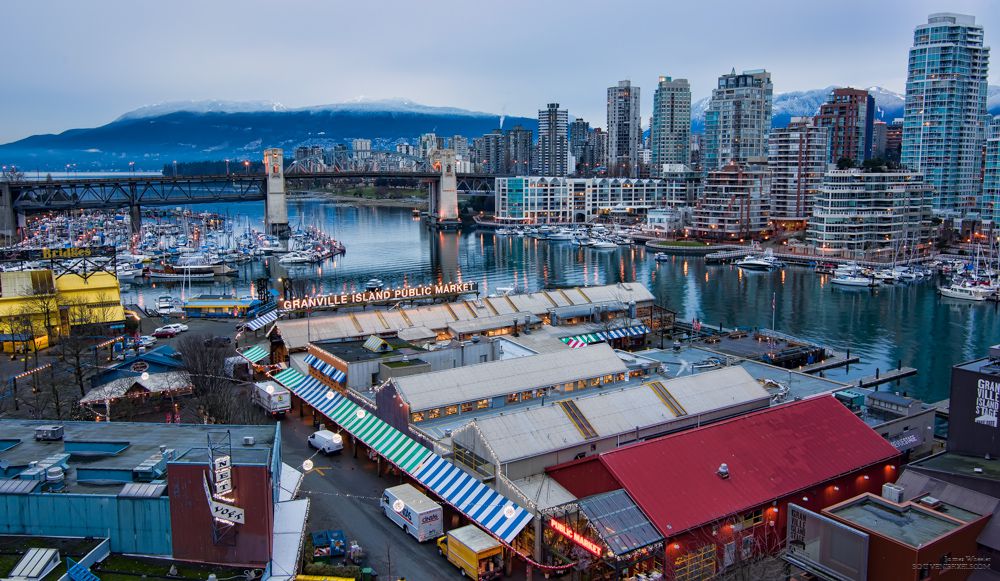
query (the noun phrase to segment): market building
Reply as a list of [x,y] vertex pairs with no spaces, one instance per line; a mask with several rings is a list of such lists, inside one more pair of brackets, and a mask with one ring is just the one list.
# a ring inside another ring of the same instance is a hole
[[71,273],[55,276],[54,271],[46,270],[0,272],[0,341],[4,352],[26,349],[41,349],[72,333],[103,334],[124,330],[125,313],[121,303],[118,279],[108,272],[91,272],[86,277]]
[[[542,551],[553,563],[577,559],[581,550],[593,554],[592,568],[622,578],[645,572],[658,571],[672,579],[702,579],[778,551],[784,544],[789,503],[817,510],[863,493],[880,491],[882,484],[895,480],[899,452],[831,396],[821,396],[781,405],[551,467],[546,473],[579,500],[545,511]],[[641,547],[630,546],[627,560],[620,559],[622,548],[615,545],[615,532],[590,519],[580,503],[617,491],[623,510],[639,510],[662,540],[662,550],[647,527],[641,538],[652,543]]]
[[[275,426],[243,426],[110,422],[62,422],[3,419],[0,428],[0,534],[109,538],[112,552],[245,567],[271,571],[273,557],[285,568],[297,562],[308,500],[290,501],[302,474],[281,462],[279,428]],[[298,537],[290,542],[278,534],[290,526],[288,519],[298,519]]]
[[[443,303],[396,308],[389,310],[351,310],[326,316],[280,319],[274,325],[290,352],[304,351],[312,342],[364,340],[373,335],[384,337],[395,336],[414,343],[420,343],[465,338],[507,335],[524,329],[525,324],[532,326],[539,320],[544,324],[568,324],[589,316],[592,322],[596,316],[603,321],[627,316],[644,321],[652,328],[659,327],[660,315],[654,316],[654,296],[645,286],[637,283],[619,283],[599,286],[546,290],[529,293],[477,298]],[[570,310],[579,314],[559,320],[559,314]]]

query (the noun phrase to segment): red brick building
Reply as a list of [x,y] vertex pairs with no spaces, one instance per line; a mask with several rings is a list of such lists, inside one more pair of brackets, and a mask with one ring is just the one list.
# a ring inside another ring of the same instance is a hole
[[662,567],[668,579],[702,579],[782,547],[786,534],[786,508],[790,502],[816,511],[866,492],[878,493],[883,483],[895,481],[899,452],[832,396],[823,396],[779,406],[550,468],[548,474],[579,499],[619,489],[624,489],[665,540]]
[[817,126],[828,128],[830,138],[829,149],[829,162],[834,163],[843,158],[851,159],[859,168],[863,162],[872,157],[874,113],[875,109],[874,99],[865,89],[839,88],[832,91],[827,102],[821,105],[820,110],[814,119]]

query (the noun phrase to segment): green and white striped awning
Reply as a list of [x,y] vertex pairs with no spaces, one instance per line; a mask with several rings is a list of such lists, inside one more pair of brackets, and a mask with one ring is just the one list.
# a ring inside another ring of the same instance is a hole
[[273,375],[274,379],[289,389],[308,404],[405,472],[495,536],[509,544],[532,519],[531,513],[474,478],[411,438],[379,419],[370,411],[350,400],[338,391],[328,388],[317,379],[290,368]]
[[253,364],[257,363],[269,356],[269,351],[263,347],[258,345],[256,345],[237,352],[243,357]]

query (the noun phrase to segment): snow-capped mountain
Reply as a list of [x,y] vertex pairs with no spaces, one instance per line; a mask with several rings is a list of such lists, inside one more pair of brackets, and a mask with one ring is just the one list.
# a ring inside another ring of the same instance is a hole
[[[819,111],[820,105],[826,101],[829,94],[835,87],[831,86],[825,88],[776,94],[773,99],[772,110],[772,127],[785,127],[793,116],[813,116]],[[881,87],[875,86],[867,89],[875,99],[876,108],[875,119],[889,121],[902,116],[904,99],[902,95]],[[696,132],[703,132],[704,122],[704,114],[711,99],[707,97],[692,103],[692,130]]]
[[329,148],[359,138],[371,139],[375,149],[391,149],[400,141],[415,143],[420,134],[432,132],[445,137],[460,135],[473,139],[498,128],[519,124],[533,131],[537,130],[537,119],[504,116],[449,107],[433,107],[402,99],[374,101],[362,98],[351,102],[293,109],[271,102],[200,101],[165,103],[141,107],[101,127],[69,130],[57,135],[38,135],[0,146],[0,155],[6,163],[41,169],[62,167],[67,163],[76,163],[80,169],[127,168],[130,160],[145,168],[160,168],[165,160],[259,159],[265,147],[281,147],[289,151],[300,145],[319,145]]
[[288,110],[280,103],[269,101],[236,101],[212,100],[192,101],[174,101],[147,105],[126,113],[115,119],[119,121],[156,117],[181,112],[204,114],[209,113],[233,113],[278,112]]

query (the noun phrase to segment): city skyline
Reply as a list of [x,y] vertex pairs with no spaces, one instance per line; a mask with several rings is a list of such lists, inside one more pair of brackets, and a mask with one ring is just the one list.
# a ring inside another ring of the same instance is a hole
[[[573,116],[603,122],[605,88],[625,78],[651,95],[659,75],[690,79],[694,102],[709,94],[718,76],[731,69],[765,68],[772,73],[776,93],[836,86],[882,86],[902,94],[906,76],[906,56],[914,28],[932,12],[951,11],[975,15],[985,29],[987,46],[1000,21],[985,1],[967,0],[943,6],[933,2],[889,2],[863,8],[868,18],[858,19],[854,9],[834,13],[775,1],[751,8],[738,4],[727,9],[733,17],[720,22],[712,10],[696,6],[670,7],[669,17],[686,22],[670,35],[647,34],[668,8],[642,1],[609,16],[595,3],[581,3],[568,13],[561,5],[536,8],[565,24],[557,33],[539,39],[513,25],[523,12],[518,4],[504,5],[505,11],[485,15],[497,29],[512,37],[501,53],[474,40],[454,42],[454,35],[419,33],[427,27],[450,27],[461,39],[469,18],[485,16],[470,13],[463,4],[441,5],[430,11],[400,3],[392,8],[408,17],[378,20],[379,28],[332,26],[333,22],[363,21],[377,17],[372,6],[312,7],[309,20],[288,9],[264,13],[264,3],[198,5],[180,2],[169,11],[145,11],[109,2],[100,10],[63,2],[57,11],[22,2],[5,7],[10,22],[30,22],[46,18],[48,36],[58,42],[37,43],[37,29],[29,26],[13,27],[0,43],[6,53],[21,57],[8,62],[8,75],[18,80],[8,90],[0,117],[0,143],[36,134],[101,125],[143,105],[186,100],[275,101],[291,108],[349,101],[362,96],[372,99],[400,98],[436,106],[448,106],[526,117],[548,102],[560,102]],[[567,51],[565,39],[578,26],[614,25],[616,19],[635,23],[635,36],[644,43],[627,42],[596,53],[579,65],[566,62],[556,69],[526,66],[537,51]],[[780,31],[749,47],[705,40],[703,31],[711,26],[714,38],[726,38],[730,28],[754,25]],[[825,27],[781,27],[782,18],[801,22],[823,17]],[[844,27],[850,27],[858,41],[833,49]],[[650,118],[652,99],[641,103],[641,119]],[[511,79],[532,90],[509,91]],[[116,34],[93,34],[111,28]],[[988,80],[997,85],[996,72]]]

